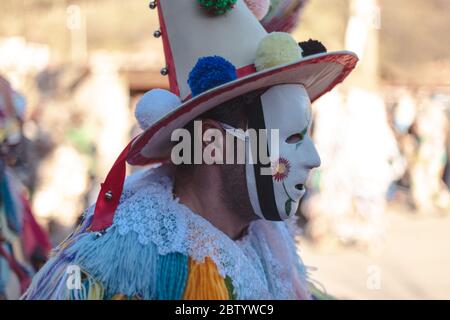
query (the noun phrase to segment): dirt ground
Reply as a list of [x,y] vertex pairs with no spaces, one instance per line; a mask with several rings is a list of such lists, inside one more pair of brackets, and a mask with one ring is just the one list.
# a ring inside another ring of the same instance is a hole
[[390,228],[384,244],[370,250],[365,250],[349,247],[329,246],[315,246],[303,240],[300,245],[300,253],[305,264],[318,269],[312,272],[312,278],[318,281],[326,288],[327,292],[340,299],[450,299],[450,215],[442,216],[413,215],[400,209],[392,209],[388,210],[388,216]]

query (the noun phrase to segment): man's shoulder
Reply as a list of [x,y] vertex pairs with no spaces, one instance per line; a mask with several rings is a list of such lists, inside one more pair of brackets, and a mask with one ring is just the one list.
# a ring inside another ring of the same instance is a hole
[[[130,273],[141,272],[143,267],[147,269],[158,259],[160,242],[156,240],[156,235],[161,233],[160,229],[165,226],[174,230],[177,221],[173,220],[161,222],[157,217],[167,215],[168,207],[167,201],[171,198],[170,181],[167,177],[155,175],[148,172],[134,174],[128,178],[118,207],[115,213],[112,225],[102,232],[89,232],[89,226],[93,216],[93,207],[88,211],[77,238],[68,250],[73,252],[78,263],[86,268],[90,274],[100,274],[103,279],[111,278],[112,274],[126,272]],[[96,270],[100,267],[107,271]],[[169,221],[174,226],[169,226]]]

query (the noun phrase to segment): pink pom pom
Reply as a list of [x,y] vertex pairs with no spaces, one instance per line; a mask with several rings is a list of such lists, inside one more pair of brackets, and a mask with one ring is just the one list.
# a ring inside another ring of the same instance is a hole
[[270,0],[244,0],[248,7],[256,17],[258,20],[262,20],[267,14],[269,10],[270,6]]

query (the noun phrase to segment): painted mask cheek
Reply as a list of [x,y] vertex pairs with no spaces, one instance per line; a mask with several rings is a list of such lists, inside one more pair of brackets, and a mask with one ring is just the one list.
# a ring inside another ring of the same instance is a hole
[[[300,129],[298,125],[305,127],[308,122],[305,116],[305,110],[310,106],[305,89],[298,85],[280,85],[269,89],[260,96],[258,109],[250,114],[248,127],[258,130],[278,130],[279,134],[275,140],[279,142],[277,151],[270,147],[270,163],[268,168],[264,164],[257,160],[252,164],[246,164],[246,177],[250,200],[256,215],[267,220],[277,221],[284,220],[294,215],[298,208],[300,199],[304,192],[303,181],[304,172],[299,171],[299,149],[303,147],[304,128]],[[262,168],[269,169],[270,175],[265,175],[260,172]],[[290,140],[289,135],[293,135]]]
[[292,172],[291,164],[287,157],[280,157],[277,164],[275,165],[276,169],[274,175],[274,187],[276,190],[276,199],[277,205],[281,218],[285,218],[289,217],[292,213],[295,207],[296,201],[294,195],[290,191],[289,184],[290,176]]

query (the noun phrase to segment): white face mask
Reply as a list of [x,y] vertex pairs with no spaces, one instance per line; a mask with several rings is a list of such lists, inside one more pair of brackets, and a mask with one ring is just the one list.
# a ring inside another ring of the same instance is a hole
[[[277,85],[269,89],[260,97],[261,107],[249,118],[249,129],[268,129],[268,148],[271,164],[262,164],[259,158],[252,163],[246,161],[246,176],[250,200],[255,213],[263,219],[275,221],[284,220],[294,215],[298,208],[300,200],[305,192],[305,184],[311,169],[320,166],[320,158],[309,135],[312,120],[310,99],[304,87],[300,85]],[[255,137],[250,135],[246,142],[253,145]],[[278,135],[271,135],[270,130],[278,129]],[[279,155],[274,149],[278,141],[278,147]],[[277,141],[270,141],[271,137]]]

